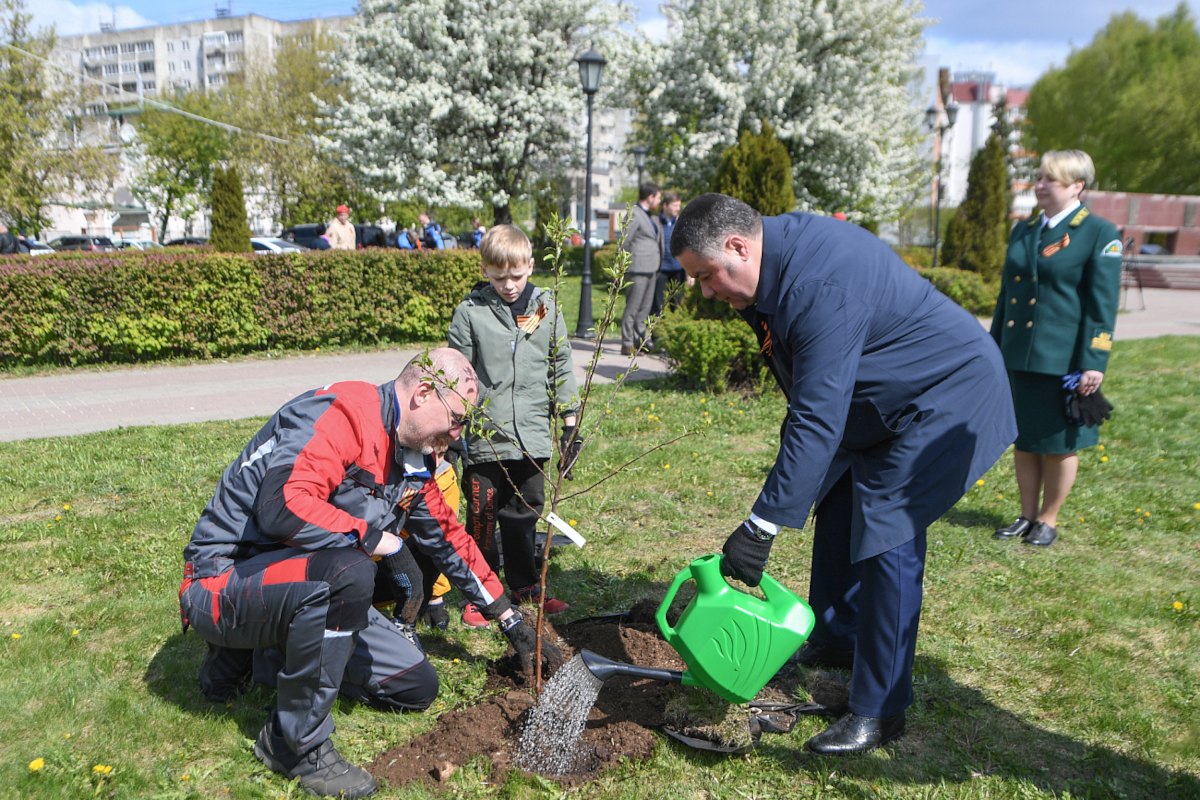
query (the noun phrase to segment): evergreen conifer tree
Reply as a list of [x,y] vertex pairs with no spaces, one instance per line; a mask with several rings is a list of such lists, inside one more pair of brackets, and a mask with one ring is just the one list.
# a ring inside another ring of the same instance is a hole
[[712,190],[734,197],[746,203],[763,215],[774,216],[795,210],[796,201],[792,183],[792,163],[786,147],[777,138],[771,126],[764,122],[761,133],[756,135],[748,130],[742,130],[738,143],[724,152],[713,183]]
[[1004,263],[1010,226],[1008,218],[1011,186],[1006,157],[1006,148],[998,135],[992,134],[982,149],[973,157],[968,177],[968,188],[965,200],[959,210],[960,222],[952,220],[947,233],[947,240],[942,263],[978,273],[987,281],[998,280]]
[[210,198],[212,213],[212,227],[209,245],[219,252],[244,253],[252,252],[241,179],[236,167],[231,166],[228,170],[218,167],[213,172],[213,186]]

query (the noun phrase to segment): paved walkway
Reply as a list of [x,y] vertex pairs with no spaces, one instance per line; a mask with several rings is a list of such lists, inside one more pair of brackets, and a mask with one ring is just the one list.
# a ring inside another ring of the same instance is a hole
[[[359,380],[378,384],[393,379],[418,350],[393,349],[379,352],[337,355],[309,354],[275,359],[260,357],[234,362],[215,362],[184,366],[151,366],[99,370],[85,369],[50,376],[0,380],[0,441],[70,435],[132,426],[173,424],[269,416],[285,402],[304,391],[338,381]],[[605,342],[597,372],[596,383],[610,383],[629,368],[629,357],[619,356],[619,342]],[[645,355],[638,358],[639,369],[631,379],[646,379],[665,375],[668,367],[659,359]],[[594,350],[592,343],[572,340],[576,376],[580,380]]]
[[[341,380],[361,380],[379,384],[393,378],[416,351],[395,349],[371,353],[336,355],[311,354],[280,359],[256,358],[233,362],[216,362],[185,366],[155,366],[98,370],[84,369],[49,376],[0,380],[0,441],[68,435],[140,425],[164,425],[270,415],[287,400],[307,390]],[[1133,309],[1119,314],[1115,333],[1117,340],[1172,335],[1200,335],[1200,292],[1147,289],[1144,293],[1145,311],[1136,289],[1123,298],[1123,308]],[[610,382],[628,367],[629,358],[620,356],[617,341],[604,343],[597,381]],[[656,377],[666,373],[666,364],[650,356],[642,356],[635,380]],[[581,377],[594,348],[590,342],[572,341],[577,376]],[[980,319],[987,328],[991,319]]]

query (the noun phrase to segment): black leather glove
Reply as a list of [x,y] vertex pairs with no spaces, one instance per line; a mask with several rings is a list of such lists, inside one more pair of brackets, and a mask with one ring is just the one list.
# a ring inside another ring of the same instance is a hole
[[724,557],[721,563],[722,575],[740,580],[748,586],[755,587],[760,584],[774,539],[771,535],[758,531],[748,521],[742,523],[728,538],[722,549]]
[[423,585],[423,574],[407,546],[402,546],[400,550],[381,559],[378,567],[385,578],[395,603],[393,615],[407,624],[415,623],[418,612],[422,604],[421,589]]
[[1085,427],[1096,427],[1111,418],[1111,412],[1114,407],[1103,395],[1099,389],[1088,395],[1080,396],[1076,393],[1075,403],[1078,411],[1078,417]]
[[[523,672],[529,674],[533,674],[537,649],[537,636],[534,630],[524,622],[518,611],[510,618],[501,622],[502,629],[517,655]],[[543,636],[541,655],[547,661],[550,673],[557,671],[563,664],[562,654],[556,646]]]
[[564,477],[568,480],[573,480],[573,467],[582,449],[582,440],[576,437],[577,426],[563,426],[560,437],[560,452],[559,471],[563,472],[563,465],[569,465],[565,471]]

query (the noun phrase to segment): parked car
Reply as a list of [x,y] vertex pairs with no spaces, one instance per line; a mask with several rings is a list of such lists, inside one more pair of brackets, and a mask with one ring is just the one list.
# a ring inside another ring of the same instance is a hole
[[112,240],[106,237],[83,235],[73,235],[60,237],[50,242],[49,246],[56,251],[76,251],[111,252],[117,249]]
[[174,246],[202,246],[206,245],[208,241],[207,237],[189,237],[191,236],[173,239],[165,242],[165,246],[169,247]]
[[286,229],[280,234],[279,238],[287,242],[297,244],[307,248],[311,248],[313,241],[320,235],[316,232],[323,227],[323,224],[301,224],[292,226]]
[[49,255],[55,253],[55,250],[47,244],[30,238],[26,238],[25,243],[29,250],[29,255]]
[[253,250],[256,254],[261,253],[276,253],[299,252],[306,252],[309,248],[283,239],[278,237],[251,237],[251,243]]
[[163,249],[163,245],[148,239],[127,239],[116,243],[117,247],[124,250],[138,250],[142,251],[149,250]]

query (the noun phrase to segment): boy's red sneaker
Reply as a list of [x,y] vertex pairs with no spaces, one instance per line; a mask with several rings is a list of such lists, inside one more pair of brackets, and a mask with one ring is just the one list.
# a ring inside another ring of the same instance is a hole
[[488,628],[490,624],[488,620],[484,617],[476,606],[469,602],[463,609],[462,618],[462,622],[466,627],[478,630],[483,630]]
[[[514,590],[514,596],[517,603],[529,603],[538,606],[540,594],[539,587],[535,585],[521,590]],[[559,614],[570,610],[570,605],[560,600],[548,597],[545,601],[544,606],[545,613],[549,615]]]

